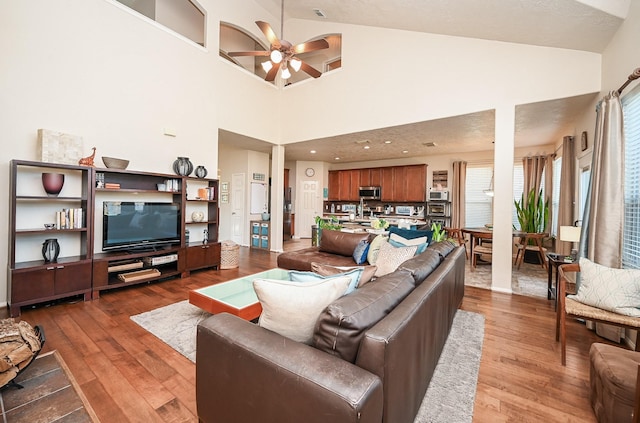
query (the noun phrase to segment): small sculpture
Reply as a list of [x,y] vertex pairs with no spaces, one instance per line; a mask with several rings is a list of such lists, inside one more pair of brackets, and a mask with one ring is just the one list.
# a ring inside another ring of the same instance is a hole
[[80,159],[78,163],[80,165],[94,167],[94,159],[96,152],[96,147],[92,147],[93,152],[91,155]]

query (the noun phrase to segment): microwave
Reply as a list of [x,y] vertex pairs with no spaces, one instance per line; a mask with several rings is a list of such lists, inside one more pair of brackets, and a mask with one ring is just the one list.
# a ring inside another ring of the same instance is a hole
[[429,200],[432,201],[448,201],[449,199],[449,192],[447,191],[430,191],[429,194]]
[[378,200],[380,199],[381,191],[381,187],[377,186],[370,186],[368,187],[359,187],[359,197],[364,200]]

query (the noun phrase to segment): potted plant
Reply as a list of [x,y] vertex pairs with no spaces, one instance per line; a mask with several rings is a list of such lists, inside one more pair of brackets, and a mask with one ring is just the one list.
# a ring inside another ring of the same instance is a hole
[[[549,213],[548,201],[543,200],[542,190],[536,193],[535,189],[531,189],[526,198],[524,191],[520,200],[514,202],[521,231],[528,233],[544,233],[548,223]],[[539,259],[537,254],[532,254],[525,248],[524,255],[524,261],[530,263],[539,263]],[[532,239],[528,244],[533,245]]]
[[542,190],[536,193],[535,189],[531,189],[525,200],[525,194],[523,193],[519,201],[514,200],[517,213],[517,217],[519,222],[521,231],[529,233],[544,233],[548,223],[549,212],[548,201],[543,200]]
[[329,218],[325,218],[321,216],[315,216],[315,234],[312,229],[312,245],[316,246],[320,245],[320,241],[322,233],[322,229],[333,230],[339,230],[343,227],[339,222],[338,218],[334,216],[330,216]]
[[432,234],[432,239],[431,237],[432,242],[448,241],[454,244],[456,244],[455,243],[454,239],[449,237],[446,231],[446,230],[443,229],[441,225],[437,223],[433,223],[431,226]]

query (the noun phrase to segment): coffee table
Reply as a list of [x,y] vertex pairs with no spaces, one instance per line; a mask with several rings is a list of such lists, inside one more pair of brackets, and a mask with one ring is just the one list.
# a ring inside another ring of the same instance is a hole
[[198,307],[213,314],[224,312],[230,313],[247,320],[252,320],[260,316],[262,309],[255,292],[253,288],[253,280],[258,278],[267,279],[288,280],[288,270],[277,268],[265,271],[205,287],[189,291],[189,302]]

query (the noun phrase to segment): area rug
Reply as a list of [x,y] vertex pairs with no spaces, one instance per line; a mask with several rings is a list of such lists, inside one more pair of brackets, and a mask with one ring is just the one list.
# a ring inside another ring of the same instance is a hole
[[58,352],[54,351],[40,354],[24,371],[19,374],[15,381],[24,388],[20,389],[15,386],[10,385],[0,390],[0,405],[4,422],[28,422],[51,423],[49,422],[99,423],[99,420]]
[[[458,310],[454,319],[451,331],[443,350],[433,377],[414,423],[439,423],[450,422],[463,423],[472,421],[474,402],[484,334],[484,316],[479,314],[462,310]],[[130,317],[132,320],[195,363],[196,329],[198,323],[210,315],[186,300]]]

